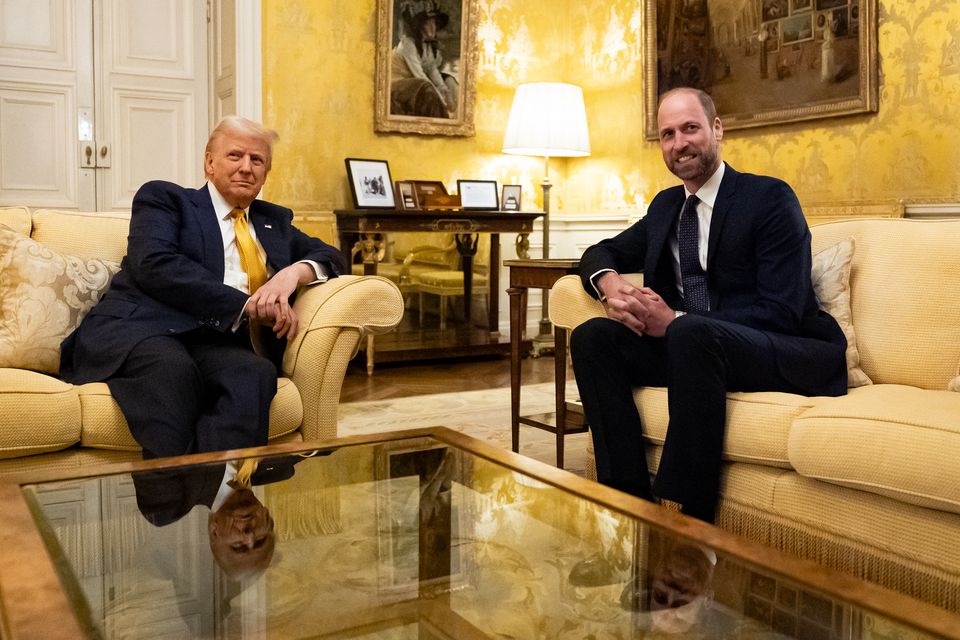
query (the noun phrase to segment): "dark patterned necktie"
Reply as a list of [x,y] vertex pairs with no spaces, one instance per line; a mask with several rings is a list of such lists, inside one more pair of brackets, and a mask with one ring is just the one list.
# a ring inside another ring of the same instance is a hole
[[701,266],[699,258],[699,238],[698,219],[696,207],[700,200],[694,195],[690,195],[687,199],[683,207],[678,225],[678,238],[679,258],[684,298],[683,302],[685,312],[699,312],[706,311],[709,306],[709,298],[707,288],[706,275]]

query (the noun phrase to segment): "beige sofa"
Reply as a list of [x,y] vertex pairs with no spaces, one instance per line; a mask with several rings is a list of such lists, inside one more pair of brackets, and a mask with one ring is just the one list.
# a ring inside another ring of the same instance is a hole
[[[58,301],[30,304],[43,297],[27,293],[27,302],[20,288],[22,281],[41,278],[16,275],[18,260],[40,258],[69,266],[78,262],[59,259],[64,256],[101,259],[118,263],[125,253],[129,214],[34,210],[18,207],[0,209],[0,224],[41,244],[37,244],[4,230],[5,245],[0,248],[3,270],[0,282],[2,312],[0,324],[0,370],[0,474],[51,468],[75,468],[86,465],[139,458],[139,447],[130,434],[125,421],[104,383],[71,386],[51,374],[9,366],[16,342],[37,344],[37,316],[49,324],[59,317],[48,310],[57,307]],[[396,326],[402,317],[403,303],[397,286],[383,278],[349,275],[303,290],[294,305],[302,322],[299,333],[286,349],[277,395],[271,407],[270,442],[329,438],[337,435],[337,408],[346,367],[366,334],[382,333]],[[47,366],[59,357],[49,350],[39,358]],[[77,286],[60,287],[60,296],[76,294]],[[86,262],[81,264],[90,275],[99,262]]]
[[[960,221],[922,221],[895,219],[864,219],[823,224],[812,228],[814,255],[824,255],[851,237],[854,247],[850,269],[848,319],[852,320],[854,355],[847,359],[852,371],[859,350],[859,367],[873,382],[850,389],[847,396],[810,398],[781,393],[728,393],[724,472],[718,526],[832,567],[847,571],[954,611],[960,611],[960,371]],[[557,282],[551,294],[551,318],[557,326],[572,329],[588,318],[604,314],[601,305],[584,293],[578,278],[569,276]],[[634,397],[642,415],[652,469],[656,468],[668,421],[666,391],[662,388],[637,388]]]

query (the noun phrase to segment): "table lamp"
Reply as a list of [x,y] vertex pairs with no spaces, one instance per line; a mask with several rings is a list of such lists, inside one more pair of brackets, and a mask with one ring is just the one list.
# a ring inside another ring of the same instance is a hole
[[[550,207],[549,194],[552,186],[549,177],[549,157],[582,157],[590,155],[589,135],[582,91],[579,86],[556,82],[534,82],[519,85],[515,93],[504,139],[502,152],[509,154],[544,157],[543,200],[543,259],[549,258],[549,217]],[[553,346],[552,326],[549,320],[548,301],[548,291],[544,290],[542,301],[542,311],[538,334],[533,341],[533,352],[536,357]]]

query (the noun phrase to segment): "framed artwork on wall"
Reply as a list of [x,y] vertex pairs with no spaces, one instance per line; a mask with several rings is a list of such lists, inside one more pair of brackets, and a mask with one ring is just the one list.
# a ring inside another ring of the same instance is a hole
[[378,23],[376,53],[374,127],[376,131],[467,136],[474,135],[477,54],[476,39],[477,0],[377,0]]
[[646,10],[644,88],[646,138],[657,139],[657,108],[660,96],[672,88],[690,85],[711,94],[726,130],[804,121],[812,119],[878,111],[877,0],[761,0],[755,4],[729,0],[687,0],[678,3],[667,0],[644,0]]
[[393,186],[387,161],[351,158],[345,158],[348,181],[350,185],[354,208],[395,208],[396,204]]

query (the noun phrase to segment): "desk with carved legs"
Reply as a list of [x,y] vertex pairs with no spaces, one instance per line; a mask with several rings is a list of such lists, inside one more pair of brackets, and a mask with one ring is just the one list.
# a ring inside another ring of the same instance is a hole
[[[462,261],[464,277],[464,310],[466,319],[470,317],[473,282],[472,272],[477,236],[481,233],[491,233],[490,252],[488,326],[489,335],[499,336],[499,309],[500,233],[517,233],[516,245],[518,256],[528,257],[528,236],[533,229],[534,221],[544,214],[537,212],[460,211],[433,211],[378,209],[359,209],[355,210],[335,210],[340,247],[349,265],[356,253],[360,253],[364,266],[364,273],[374,275],[384,252],[383,234],[394,232],[447,232],[455,234]],[[488,340],[486,344],[470,345],[452,349],[447,346],[433,350],[417,349],[406,355],[394,352],[390,360],[447,357],[467,354],[509,353],[509,343],[492,343]],[[367,372],[372,372],[374,362],[372,338],[368,338],[367,351]]]

